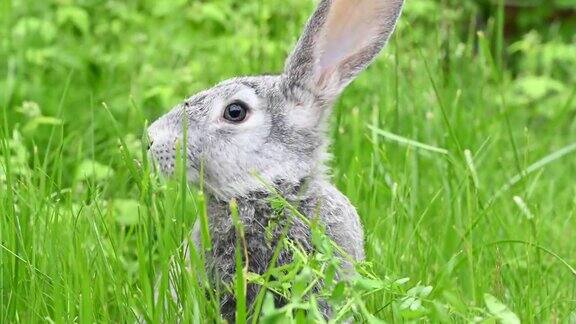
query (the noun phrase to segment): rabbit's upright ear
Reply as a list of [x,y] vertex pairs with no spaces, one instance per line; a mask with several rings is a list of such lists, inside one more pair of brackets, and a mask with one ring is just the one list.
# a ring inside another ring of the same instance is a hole
[[321,0],[320,4],[308,22],[304,33],[299,40],[294,51],[287,60],[284,73],[285,84],[288,89],[303,88],[323,100],[330,102],[336,98],[339,94],[361,71],[367,67],[384,46],[394,30],[395,26],[403,5],[404,0]]

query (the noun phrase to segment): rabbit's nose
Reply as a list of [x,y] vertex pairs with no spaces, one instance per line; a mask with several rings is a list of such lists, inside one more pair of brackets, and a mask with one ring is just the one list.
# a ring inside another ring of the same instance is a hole
[[151,149],[154,143],[154,138],[151,133],[149,128],[146,132],[145,137],[147,148],[148,152]]
[[161,117],[161,118],[157,120],[147,129],[148,149],[151,151],[163,147],[168,147],[172,146],[174,142],[178,137],[178,130],[175,126],[170,123],[170,120],[165,117]]

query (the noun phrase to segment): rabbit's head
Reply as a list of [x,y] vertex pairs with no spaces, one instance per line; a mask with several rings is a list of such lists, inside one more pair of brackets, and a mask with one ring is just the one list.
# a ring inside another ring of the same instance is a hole
[[202,166],[206,185],[213,193],[222,198],[238,197],[253,191],[262,190],[268,184],[283,182],[299,184],[303,179],[325,175],[324,160],[327,155],[325,129],[332,104],[344,88],[370,63],[383,47],[394,29],[403,4],[403,0],[322,0],[307,25],[293,52],[287,60],[284,72],[280,75],[235,78],[221,83],[210,89],[193,96],[153,123],[148,130],[151,154],[163,172],[169,174],[173,172],[176,163],[178,142],[186,146],[186,165],[189,181],[197,181]]

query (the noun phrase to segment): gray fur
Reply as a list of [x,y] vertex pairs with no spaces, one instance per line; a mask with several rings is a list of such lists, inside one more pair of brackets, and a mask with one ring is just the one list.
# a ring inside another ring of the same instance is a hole
[[[328,180],[326,165],[327,153],[326,119],[333,103],[344,88],[362,70],[366,68],[386,43],[394,28],[404,0],[322,0],[309,22],[294,51],[287,61],[283,75],[234,78],[190,98],[152,124],[148,131],[152,144],[150,150],[160,169],[167,174],[173,173],[176,157],[176,142],[186,142],[187,172],[190,182],[198,181],[200,166],[204,165],[204,177],[209,199],[209,226],[213,243],[208,265],[214,280],[231,281],[235,272],[234,255],[236,233],[230,216],[229,201],[234,198],[238,202],[239,215],[245,227],[249,271],[262,273],[266,270],[283,226],[277,226],[267,233],[272,221],[289,227],[288,237],[306,249],[312,249],[309,227],[286,209],[280,214],[270,206],[269,184],[278,191],[306,217],[319,217],[325,226],[327,233],[344,251],[357,260],[364,259],[362,227],[354,207]],[[347,31],[336,24],[348,22],[330,11],[335,7],[348,8],[353,3],[363,3],[364,8],[375,8],[369,12],[355,12],[359,25],[351,27],[367,30],[361,37],[347,35]],[[222,119],[223,109],[233,100],[243,100],[249,107],[249,115],[244,123],[232,124]],[[234,303],[231,296],[224,296],[222,302],[223,316],[231,321],[234,317]],[[346,47],[338,48],[338,43],[328,41],[343,38],[343,44],[362,44],[360,48]],[[290,262],[292,256],[285,250],[277,262],[284,264]],[[257,292],[256,287],[249,287],[248,300],[252,302]],[[188,136],[183,140],[184,128]],[[327,52],[335,48],[338,53]],[[332,28],[338,31],[331,35]]]

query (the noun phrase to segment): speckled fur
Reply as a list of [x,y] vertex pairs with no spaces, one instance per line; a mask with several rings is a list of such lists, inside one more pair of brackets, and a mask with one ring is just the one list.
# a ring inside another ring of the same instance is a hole
[[[261,274],[266,270],[282,228],[288,226],[288,238],[308,250],[312,249],[309,229],[302,220],[290,214],[289,210],[279,213],[270,206],[270,185],[281,194],[306,217],[319,217],[331,238],[356,260],[364,259],[362,226],[354,207],[329,181],[326,167],[328,139],[326,135],[327,121],[333,103],[341,92],[378,54],[393,31],[404,0],[322,0],[289,58],[283,74],[274,76],[240,77],[223,82],[186,100],[151,125],[148,131],[152,143],[150,151],[162,172],[172,175],[175,163],[177,142],[185,142],[188,178],[192,183],[199,180],[199,171],[203,165],[205,183],[209,200],[209,226],[213,243],[207,266],[215,281],[231,282],[235,272],[234,254],[236,235],[229,209],[230,199],[236,199],[239,209],[239,215],[245,230],[249,271]],[[237,124],[230,123],[221,118],[227,104],[240,99],[249,106],[249,114],[244,122]],[[231,296],[223,296],[222,301],[222,315],[229,320],[234,320],[234,302]],[[291,255],[285,250],[277,261],[282,265],[291,261]],[[252,302],[257,292],[256,286],[249,286],[247,300]],[[281,224],[270,232],[266,232],[271,222]],[[193,234],[197,242],[198,234],[196,230]]]
[[[302,219],[292,214],[290,210],[274,211],[270,205],[270,194],[260,192],[238,199],[238,212],[244,227],[245,242],[249,257],[248,270],[255,273],[264,273],[268,267],[275,247],[281,236],[283,231],[287,230],[287,237],[306,251],[311,251],[310,230]],[[365,258],[362,244],[363,230],[355,211],[345,196],[329,183],[321,181],[312,183],[306,182],[291,185],[284,183],[276,185],[280,192],[301,214],[311,217],[320,217],[332,239],[341,246],[347,247],[347,254],[358,260]],[[224,282],[231,282],[235,273],[235,252],[236,232],[227,203],[213,197],[209,202],[210,229],[213,239],[213,252],[209,256],[208,263],[210,272]],[[222,302],[222,312],[224,317],[229,319],[234,317],[235,305],[231,295],[224,295]],[[293,256],[285,249],[281,251],[276,265],[283,265],[291,262]],[[250,284],[247,296],[250,305],[258,291],[256,286]],[[196,231],[195,236],[197,246],[199,246],[199,235]],[[329,312],[328,308],[324,310],[325,314]],[[349,263],[344,266],[350,268]]]

